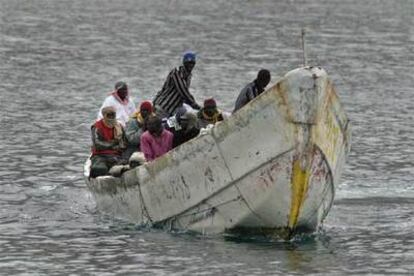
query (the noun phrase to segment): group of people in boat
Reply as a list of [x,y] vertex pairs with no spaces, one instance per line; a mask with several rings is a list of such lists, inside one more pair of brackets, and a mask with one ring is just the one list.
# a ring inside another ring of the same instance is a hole
[[[170,72],[162,88],[156,95],[152,102],[147,100],[142,101],[137,108],[129,96],[127,83],[121,81],[116,83],[114,91],[105,99],[98,113],[96,122],[91,126],[92,146],[90,178],[109,174],[111,168],[115,165],[140,164],[144,162],[151,161],[180,145],[199,135],[201,130],[226,118],[228,114],[219,109],[214,98],[205,99],[203,105],[199,105],[189,90],[192,75],[191,73],[196,63],[196,54],[192,52],[187,52],[183,55],[182,64]],[[262,93],[270,81],[271,77],[269,70],[261,69],[258,73],[257,78],[242,89],[235,103],[234,112]]]

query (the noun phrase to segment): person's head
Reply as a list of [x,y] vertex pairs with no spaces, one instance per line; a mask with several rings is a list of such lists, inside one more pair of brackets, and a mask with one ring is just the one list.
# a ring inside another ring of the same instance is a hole
[[116,123],[116,111],[114,107],[112,106],[107,106],[109,107],[104,107],[101,112],[103,116],[103,119],[106,125],[110,126],[108,127],[113,127]]
[[187,113],[187,109],[185,107],[181,106],[182,107],[177,108],[175,112],[175,117],[178,123],[181,124],[181,118]]
[[128,96],[128,88],[126,83],[122,81],[120,81],[115,84],[115,90],[119,97],[123,100]]
[[149,131],[151,135],[158,137],[160,136],[163,130],[162,121],[160,117],[156,115],[152,116],[149,116],[146,121],[146,127],[148,131]]
[[209,98],[204,101],[203,110],[206,115],[211,117],[212,116],[218,112],[216,102],[214,99],[215,98]]
[[183,58],[183,64],[185,68],[188,72],[191,72],[193,69],[196,63],[196,54],[193,52],[189,51],[189,52],[184,53]]
[[265,69],[261,69],[258,73],[256,81],[257,81],[257,85],[262,88],[265,88],[268,84],[269,83],[271,78],[270,73],[269,71]]
[[140,104],[140,108],[139,108],[141,115],[144,119],[148,117],[148,116],[154,112],[153,106],[151,102],[149,101],[144,101]]
[[197,116],[194,114],[190,112],[187,112],[181,116],[180,121],[180,125],[184,131],[189,131],[197,126]]

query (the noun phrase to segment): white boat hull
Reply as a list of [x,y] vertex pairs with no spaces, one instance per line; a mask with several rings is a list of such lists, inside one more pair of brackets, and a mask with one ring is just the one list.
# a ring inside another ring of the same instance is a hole
[[319,226],[328,213],[334,198],[335,187],[338,183],[349,148],[350,131],[348,121],[325,71],[319,68],[301,68],[289,72],[281,81],[226,120],[217,124],[205,134],[193,139],[154,161],[128,171],[118,178],[108,176],[88,179],[87,183],[95,197],[98,208],[102,211],[138,224],[157,224],[171,228],[195,231],[203,233],[219,233],[238,230],[282,234],[305,230],[313,231]]

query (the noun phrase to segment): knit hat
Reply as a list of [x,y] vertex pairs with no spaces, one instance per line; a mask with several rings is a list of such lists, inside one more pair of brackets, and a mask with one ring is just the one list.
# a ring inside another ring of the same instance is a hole
[[185,53],[184,52],[183,59],[183,63],[188,62],[195,62],[196,60],[196,54],[194,53],[195,52],[189,51]]
[[205,109],[207,107],[217,107],[216,102],[214,99],[215,98],[209,98],[204,101],[204,105]]
[[125,82],[121,81],[120,81],[116,83],[115,86],[115,90],[117,91],[123,89],[127,89],[127,84]]
[[143,101],[140,105],[140,111],[145,110],[149,111],[151,114],[153,111],[153,106],[151,102],[149,101]]
[[183,119],[187,121],[187,124],[186,129],[192,130],[191,129],[197,126],[197,116],[194,114],[190,112],[186,112],[185,114],[181,116],[181,120],[183,120]]
[[175,113],[175,116],[177,120],[177,121],[181,121],[179,120],[187,113],[187,109],[184,107],[182,106],[178,108],[177,109]]

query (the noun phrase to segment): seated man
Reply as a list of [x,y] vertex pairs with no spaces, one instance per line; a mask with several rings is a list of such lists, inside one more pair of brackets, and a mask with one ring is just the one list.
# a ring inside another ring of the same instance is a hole
[[126,143],[124,131],[121,125],[116,119],[116,112],[114,107],[110,106],[102,108],[103,119],[96,121],[94,125],[91,127],[92,141],[92,149],[91,164],[90,177],[95,177],[105,175],[107,175],[111,167],[121,162],[121,156],[122,150],[126,148]]
[[141,135],[140,142],[141,151],[143,152],[146,160],[151,161],[162,155],[166,153],[172,149],[173,138],[173,134],[162,126],[162,121],[160,117],[156,116],[150,116],[147,120],[146,126],[147,130]]
[[166,129],[173,133],[174,137],[173,142],[173,148],[174,148],[190,140],[199,135],[200,131],[198,127],[197,119],[196,115],[188,111],[183,107],[177,108],[177,113],[173,116],[167,119],[164,123]]
[[130,115],[132,115],[135,109],[135,106],[132,99],[130,98],[127,83],[120,81],[115,84],[115,90],[106,97],[98,113],[98,120],[102,118],[102,109],[108,106],[114,107],[117,114],[117,119],[124,127]]
[[209,98],[204,101],[204,105],[203,107],[197,114],[200,129],[201,128],[206,128],[206,126],[210,124],[214,124],[225,119],[221,111],[219,111],[217,107],[216,102],[213,98]]
[[123,157],[128,160],[133,153],[140,150],[140,138],[142,134],[146,131],[145,120],[151,115],[155,115],[153,107],[151,101],[143,101],[140,105],[139,109],[132,115],[126,125],[126,138],[128,142],[128,146],[126,150],[123,154]]

